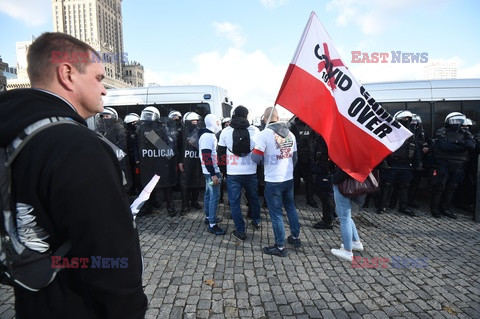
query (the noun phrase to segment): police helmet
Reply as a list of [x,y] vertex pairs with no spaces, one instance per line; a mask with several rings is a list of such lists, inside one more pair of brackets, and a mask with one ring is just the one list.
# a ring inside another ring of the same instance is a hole
[[445,124],[450,125],[461,125],[465,122],[466,118],[467,117],[463,114],[459,112],[452,112],[448,114],[445,119]]
[[394,116],[395,120],[399,121],[406,120],[408,118],[413,119],[413,115],[410,111],[406,110],[401,110],[401,111],[396,112]]
[[200,120],[200,115],[194,112],[187,112],[183,118],[182,120],[185,125],[186,120],[187,121],[191,121],[198,120],[196,121]]
[[127,124],[133,123],[139,121],[140,118],[138,114],[134,113],[130,113],[125,116],[124,123]]
[[110,119],[114,122],[117,122],[118,120],[118,114],[116,110],[110,107],[105,107],[103,112],[99,113],[96,115],[97,119],[101,119],[106,120]]
[[158,121],[160,118],[160,114],[159,110],[155,107],[151,106],[147,106],[149,107],[144,108],[141,113],[140,120],[145,121]]
[[422,124],[422,122],[421,117],[417,114],[412,114],[413,116],[412,115],[412,120],[411,124]]
[[226,117],[222,119],[221,124],[224,124],[228,122],[231,122],[231,118],[230,117]]
[[174,119],[176,117],[182,118],[182,114],[179,111],[173,110],[168,114],[168,118],[170,119]]
[[473,126],[473,122],[470,118],[466,118],[463,124],[463,126],[468,126],[466,127]]

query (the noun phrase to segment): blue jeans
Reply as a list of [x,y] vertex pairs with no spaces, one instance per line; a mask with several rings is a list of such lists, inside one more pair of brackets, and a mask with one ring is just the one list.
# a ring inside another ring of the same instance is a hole
[[[212,181],[212,177],[208,174],[204,174],[206,182],[205,188],[204,201],[204,208],[206,217],[209,221],[210,224],[216,224],[217,216],[217,212],[220,195],[220,183],[217,185],[209,185]],[[220,181],[221,176],[220,173],[216,174]]]
[[340,193],[338,189],[338,185],[333,185],[334,197],[336,213],[340,220],[340,227],[344,249],[350,251],[352,250],[352,241],[359,241],[359,236],[354,222],[351,217],[352,200],[353,201],[361,206],[365,198],[365,195],[352,199],[345,197]]
[[240,206],[242,191],[242,187],[245,189],[250,209],[252,220],[257,223],[261,223],[260,208],[260,204],[258,196],[258,183],[256,174],[250,175],[227,175],[227,183],[228,197],[230,204],[230,209],[236,230],[240,233],[245,233],[245,224]]
[[298,238],[300,231],[300,225],[297,212],[295,207],[294,196],[294,180],[292,179],[287,181],[274,183],[270,182],[265,182],[265,197],[268,207],[274,233],[275,241],[276,245],[281,247],[285,246],[285,233],[282,210],[282,205],[285,208],[292,236]]

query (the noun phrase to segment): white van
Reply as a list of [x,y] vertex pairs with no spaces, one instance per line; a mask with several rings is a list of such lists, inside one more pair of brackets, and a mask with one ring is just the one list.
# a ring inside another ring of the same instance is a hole
[[111,107],[118,111],[119,118],[124,119],[125,115],[132,112],[139,115],[144,108],[148,106],[154,106],[158,108],[162,117],[167,117],[169,112],[173,110],[179,111],[183,114],[190,111],[195,112],[204,117],[208,114],[214,114],[221,118],[230,116],[231,109],[233,104],[228,95],[226,90],[217,86],[209,85],[188,85],[184,86],[158,86],[118,89],[108,89],[107,94],[103,99],[104,103],[104,107]]
[[398,111],[407,109],[416,114],[420,115],[426,136],[431,137],[437,129],[443,125],[446,115],[451,112],[460,112],[464,114],[469,118],[478,123],[480,122],[480,79],[452,79],[450,80],[429,80],[371,83],[367,83],[363,84],[368,93],[392,115]]

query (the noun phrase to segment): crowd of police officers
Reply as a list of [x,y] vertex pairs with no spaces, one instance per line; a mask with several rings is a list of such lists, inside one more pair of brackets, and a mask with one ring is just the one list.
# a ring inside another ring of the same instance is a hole
[[[130,112],[122,122],[115,110],[109,107],[95,117],[95,130],[113,143],[124,174],[124,186],[129,195],[136,196],[156,173],[161,177],[151,197],[143,207],[141,213],[148,214],[165,203],[168,215],[185,214],[193,209],[198,210],[202,207],[199,201],[199,193],[206,183],[202,173],[198,143],[198,130],[204,127],[201,116],[194,112],[181,113],[175,110],[170,111],[168,117],[161,117],[158,108],[149,105],[139,115]],[[472,212],[475,202],[476,173],[480,144],[480,133],[471,131],[475,124],[462,113],[454,112],[447,115],[443,126],[436,131],[432,139],[425,137],[420,116],[403,109],[394,115],[395,119],[413,133],[400,148],[386,158],[376,167],[380,172],[380,187],[378,192],[367,197],[365,207],[373,200],[377,214],[384,214],[388,208],[394,209],[397,205],[400,213],[410,216],[416,216],[418,187],[423,177],[427,177],[430,185],[430,213],[438,218],[443,215],[453,219],[457,218],[451,209],[453,204]],[[291,131],[297,136],[298,162],[294,171],[295,196],[299,195],[303,179],[307,206],[319,208],[314,196],[319,197],[322,207],[322,218],[312,226],[318,229],[331,229],[336,215],[330,178],[334,165],[329,159],[327,146],[324,139],[296,116],[290,121]],[[173,191],[180,191],[182,204],[179,210],[174,204]],[[263,195],[262,168],[258,169],[259,193]],[[231,118],[223,118],[222,127],[227,127]],[[259,128],[263,129],[265,125],[263,121]],[[223,201],[223,183],[221,201]]]

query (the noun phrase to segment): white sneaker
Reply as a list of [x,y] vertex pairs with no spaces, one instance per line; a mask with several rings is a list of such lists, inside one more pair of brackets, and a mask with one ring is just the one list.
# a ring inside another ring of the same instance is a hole
[[332,248],[330,252],[341,259],[351,262],[353,261],[353,253],[345,250],[343,248],[339,249],[334,249]]
[[[363,251],[364,249],[363,244],[360,242],[352,242],[352,250],[355,251]],[[344,249],[344,245],[342,243],[340,246],[340,249]]]

